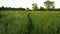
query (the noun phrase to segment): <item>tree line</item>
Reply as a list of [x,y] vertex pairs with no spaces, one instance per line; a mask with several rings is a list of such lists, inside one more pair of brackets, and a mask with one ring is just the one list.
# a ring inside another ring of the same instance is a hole
[[44,2],[44,4],[45,8],[41,6],[39,7],[41,8],[39,8],[37,3],[32,3],[32,9],[34,10],[29,9],[29,8],[24,9],[26,8],[20,8],[22,7],[18,8],[17,8],[5,7],[4,6],[0,7],[0,10],[23,10],[34,11],[32,10],[36,11],[60,11],[60,8],[56,9],[58,8],[55,8],[55,2],[54,1],[50,1],[48,0]]

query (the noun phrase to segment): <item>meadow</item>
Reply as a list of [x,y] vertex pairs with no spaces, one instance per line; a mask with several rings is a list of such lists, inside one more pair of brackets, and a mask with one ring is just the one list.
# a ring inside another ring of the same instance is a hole
[[56,11],[0,11],[0,34],[60,34],[60,12]]

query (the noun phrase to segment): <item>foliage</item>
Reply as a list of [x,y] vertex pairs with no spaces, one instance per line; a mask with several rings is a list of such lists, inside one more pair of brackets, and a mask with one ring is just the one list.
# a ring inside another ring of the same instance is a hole
[[37,3],[33,3],[32,6],[33,10],[38,10]]
[[25,8],[21,8],[20,6],[20,8],[16,8],[6,7],[2,6],[1,8],[0,6],[0,11],[6,11],[4,10],[9,11],[7,10],[11,11],[11,10],[15,11],[18,10],[16,11],[25,10]]
[[39,10],[41,11],[45,11],[45,8],[41,6]]
[[44,3],[46,7],[46,9],[47,11],[52,8],[52,9],[56,8],[54,6],[54,2],[52,2],[48,0],[44,2]]
[[28,34],[32,34],[33,26],[34,28],[33,23],[31,17],[30,19],[30,14],[28,14],[29,25],[28,26]]
[[29,11],[30,9],[29,8],[25,9]]
[[[60,12],[55,11],[55,12],[51,12],[49,11],[49,12],[39,12],[37,11],[35,12],[35,11],[30,12],[30,11],[25,12],[25,11],[20,11],[20,12],[19,11],[0,11],[1,15],[3,15],[2,18],[0,18],[0,34],[28,34],[28,33],[30,31],[31,34],[60,34]],[[29,27],[29,28],[28,27]],[[31,28],[32,28],[32,29]],[[30,30],[31,30],[31,31]]]

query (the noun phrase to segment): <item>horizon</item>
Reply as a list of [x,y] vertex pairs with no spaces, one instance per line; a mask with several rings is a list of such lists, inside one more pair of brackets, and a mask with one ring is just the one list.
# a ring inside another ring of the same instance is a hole
[[[0,0],[0,7],[4,6],[5,7],[17,8],[22,7],[23,8],[27,8],[27,7],[31,9],[32,9],[32,3],[37,3],[39,8],[40,6],[45,7],[44,4],[44,2],[47,0]],[[60,3],[59,5],[60,1],[60,0],[56,1],[58,0],[53,0],[55,2],[55,8],[60,8]],[[53,1],[51,0],[49,0],[51,1]]]

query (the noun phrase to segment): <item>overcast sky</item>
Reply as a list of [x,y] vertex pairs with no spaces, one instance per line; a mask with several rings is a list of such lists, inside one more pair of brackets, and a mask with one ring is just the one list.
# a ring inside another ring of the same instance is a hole
[[[44,8],[44,1],[47,1],[45,0],[0,0],[0,8],[1,6],[8,7],[13,7],[17,8],[20,7],[27,8],[27,7],[31,8],[32,7],[32,3],[37,3],[38,5],[38,7],[43,6]],[[55,6],[56,8],[60,8],[60,0],[51,0],[55,2]]]

